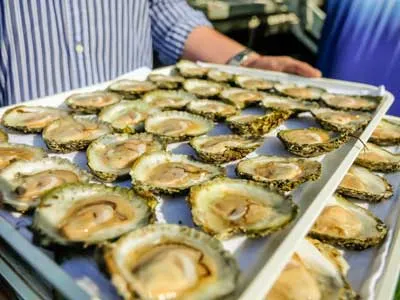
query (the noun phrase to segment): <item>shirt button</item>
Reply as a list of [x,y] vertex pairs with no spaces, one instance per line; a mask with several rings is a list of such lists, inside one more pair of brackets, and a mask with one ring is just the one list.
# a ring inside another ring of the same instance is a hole
[[84,48],[82,44],[76,44],[75,49],[77,53],[82,53],[84,50]]

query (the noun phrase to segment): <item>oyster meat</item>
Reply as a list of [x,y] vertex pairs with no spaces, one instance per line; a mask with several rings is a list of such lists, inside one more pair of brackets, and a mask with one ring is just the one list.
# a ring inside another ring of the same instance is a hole
[[193,95],[182,91],[173,91],[157,90],[146,94],[143,98],[143,101],[156,108],[161,109],[181,109],[187,105],[190,102],[197,99]]
[[117,103],[121,101],[122,96],[118,94],[105,91],[97,91],[93,92],[89,92],[85,93],[74,94],[70,96],[65,100],[65,104],[70,108],[75,111],[90,114],[95,114],[99,112],[103,108]]
[[47,153],[41,148],[20,144],[0,143],[0,170],[1,170],[13,163],[20,160],[24,161],[28,161],[37,160],[46,157]]
[[82,243],[85,245],[98,243],[118,237],[125,233],[147,225],[153,218],[153,210],[155,203],[155,199],[151,198],[145,198],[136,194],[131,190],[118,187],[109,187],[98,184],[68,184],[53,190],[44,196],[38,208],[36,209],[33,220],[33,228],[44,236],[42,240],[43,244],[55,243],[63,245],[71,245]]
[[223,120],[230,116],[236,115],[238,113],[238,109],[236,106],[219,101],[215,100],[202,99],[201,100],[192,101],[186,105],[186,110],[192,113],[197,114],[215,121],[219,120]]
[[136,80],[122,79],[123,80],[118,80],[111,84],[108,88],[108,90],[117,93],[121,95],[126,99],[134,99],[143,94],[151,91],[156,89],[157,87],[156,85],[151,82],[147,81],[140,81]]
[[90,144],[87,150],[88,165],[90,169],[96,176],[105,181],[113,181],[122,176],[128,175],[133,162],[144,153],[149,152],[162,150],[163,146],[150,134],[143,133],[134,135],[124,134],[108,134],[101,137]]
[[46,144],[52,151],[64,153],[86,149],[91,142],[101,136],[111,132],[110,127],[105,123],[96,120],[92,118],[66,117],[67,118],[60,119],[49,124],[43,131],[42,136]]
[[337,192],[343,195],[355,198],[372,202],[378,202],[390,198],[393,194],[393,190],[391,185],[387,181],[384,177],[379,176],[371,172],[367,169],[359,166],[353,165],[349,170],[342,181],[338,187]]
[[353,250],[361,250],[381,244],[387,234],[388,230],[387,226],[379,219],[366,209],[349,201],[338,195],[332,195],[319,217],[317,219],[309,233],[309,236],[330,244]]
[[211,69],[207,74],[208,79],[216,82],[220,82],[227,83],[233,80],[234,75],[233,74],[222,71],[215,69]]
[[200,116],[184,112],[176,111],[169,111],[157,113],[149,117],[145,122],[145,128],[146,132],[159,136],[163,141],[170,142],[181,141],[188,138],[205,134],[211,130],[214,126],[213,122]]
[[189,78],[201,78],[206,77],[210,69],[206,67],[202,67],[199,65],[193,62],[186,60],[180,60],[176,65],[176,67],[181,75],[184,77]]
[[104,255],[105,262],[113,283],[121,296],[125,299],[179,299],[202,300],[226,299],[226,297],[234,292],[239,273],[238,267],[233,257],[225,250],[219,241],[197,230],[183,226],[168,224],[146,226],[133,232],[106,247]]
[[200,184],[213,178],[224,174],[223,168],[216,166],[198,162],[189,158],[191,156],[174,154],[167,152],[152,152],[141,156],[135,161],[130,172],[133,186],[136,190],[143,192],[150,192],[174,194],[182,192],[194,185]]
[[220,93],[223,89],[223,85],[219,83],[211,81],[204,80],[198,79],[189,79],[185,81],[183,86],[186,91],[200,98],[203,98],[214,97],[220,94]]
[[320,99],[322,95],[322,94],[326,92],[324,89],[318,87],[298,85],[296,84],[276,84],[274,87],[276,91],[280,94],[284,96],[289,97],[296,99],[303,100],[316,101]]
[[180,76],[176,75],[172,75],[154,74],[150,74],[147,79],[148,80],[153,83],[156,84],[159,89],[176,89],[180,88],[184,81],[184,78]]
[[307,112],[320,107],[316,102],[305,101],[301,101],[287,97],[280,96],[268,94],[263,97],[262,101],[262,105],[267,109],[280,110],[287,110],[291,111],[295,113]]
[[338,133],[327,131],[317,128],[309,127],[311,128],[299,129],[283,130],[279,131],[277,136],[283,143],[288,151],[299,156],[306,157],[315,157],[334,150],[347,141],[348,137],[345,133]]
[[237,135],[221,135],[217,136],[202,136],[191,139],[190,144],[194,149],[202,160],[206,162],[224,163],[242,158],[263,144],[263,139],[258,138],[244,137]]
[[321,98],[324,104],[334,109],[343,110],[349,110],[370,111],[374,111],[377,107],[380,101],[380,97],[367,96],[351,95],[338,94],[324,93]]
[[244,75],[237,75],[234,77],[234,81],[236,85],[244,89],[253,90],[268,91],[273,89],[275,82],[273,81],[262,78],[252,76]]
[[0,173],[0,184],[3,202],[11,206],[20,211],[25,211],[37,206],[42,196],[52,189],[68,183],[84,182],[88,182],[91,178],[89,174],[79,168],[66,159],[52,157],[54,158],[45,158],[33,161],[18,161],[3,169]]
[[389,151],[383,148],[372,143],[367,143],[365,147],[361,151],[358,156],[355,162],[356,164],[367,168],[372,171],[385,172],[383,173],[395,172],[400,171],[400,154],[396,154]]
[[317,161],[302,159],[281,157],[277,156],[268,156],[264,155],[244,160],[239,162],[236,168],[236,173],[242,177],[264,183],[271,188],[283,191],[290,191],[306,181],[315,181],[320,177],[321,171],[321,164]]
[[4,131],[0,129],[0,143],[4,143],[8,141],[8,134]]
[[263,99],[263,94],[257,91],[251,90],[247,90],[239,88],[225,88],[220,94],[220,98],[221,98],[235,105],[240,109],[242,109],[248,106],[257,104],[258,103]]
[[400,145],[400,123],[395,121],[390,120],[382,119],[372,134],[369,141],[376,144],[381,146],[385,146]]
[[8,109],[4,114],[2,118],[2,125],[9,128],[26,133],[38,133],[42,131],[47,125],[56,120],[67,117],[69,113],[66,111],[61,110],[56,108],[39,106],[27,106],[21,105]]
[[267,189],[264,185],[250,181],[238,179],[232,179],[224,177],[212,180],[200,185],[191,188],[188,199],[190,205],[194,223],[201,227],[205,231],[222,239],[224,239],[238,233],[243,233],[252,238],[264,236],[284,228],[293,221],[297,214],[298,208],[292,201],[290,197]]
[[366,113],[353,112],[339,111],[325,108],[321,108],[310,111],[317,121],[323,128],[327,130],[331,130],[341,132],[345,132],[354,133],[368,125],[371,119],[371,115]]

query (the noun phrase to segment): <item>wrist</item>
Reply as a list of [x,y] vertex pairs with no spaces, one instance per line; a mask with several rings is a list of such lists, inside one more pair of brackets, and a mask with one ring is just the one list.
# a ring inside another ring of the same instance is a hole
[[260,57],[260,55],[250,49],[247,48],[237,53],[228,60],[226,64],[236,66],[241,66],[245,67],[249,66],[256,60]]

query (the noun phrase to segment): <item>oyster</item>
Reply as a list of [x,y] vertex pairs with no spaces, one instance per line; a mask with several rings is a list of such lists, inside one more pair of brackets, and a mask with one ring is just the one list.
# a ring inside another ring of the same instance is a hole
[[309,233],[309,236],[330,244],[343,247],[347,249],[357,250],[361,250],[381,244],[387,234],[388,230],[387,226],[379,219],[367,210],[349,201],[338,195],[332,195],[319,217],[317,219]]
[[190,156],[174,154],[167,152],[153,152],[143,155],[135,161],[130,172],[133,186],[136,190],[147,193],[148,192],[165,193],[172,194],[182,192],[193,186],[209,180],[215,177],[223,175],[224,171],[222,167],[201,163],[191,159]]
[[190,144],[194,149],[202,160],[206,162],[224,163],[242,158],[263,144],[263,139],[257,138],[244,137],[237,135],[221,135],[219,136],[202,136],[195,138],[190,141]]
[[368,201],[373,202],[378,202],[390,198],[393,194],[393,190],[391,185],[387,181],[384,177],[379,176],[371,172],[365,168],[353,165],[349,170],[342,181],[338,187],[337,192],[343,195]]
[[329,107],[336,109],[343,110],[349,110],[370,111],[374,111],[377,107],[380,101],[380,97],[351,95],[325,93],[324,93],[321,98],[323,102]]
[[208,79],[213,81],[226,83],[232,81],[234,76],[233,74],[222,71],[215,69],[211,69],[207,74]]
[[383,173],[395,172],[400,171],[400,154],[396,154],[389,151],[376,145],[371,143],[367,143],[366,147],[364,147],[359,154],[355,162],[356,164],[367,168],[372,171],[385,172]]
[[68,116],[68,112],[56,108],[39,106],[27,106],[21,105],[8,109],[3,115],[2,119],[2,123],[5,127],[9,128],[26,133],[36,133],[40,132],[49,124],[54,121]]
[[44,236],[42,243],[47,244],[52,242],[63,245],[69,245],[79,243],[84,243],[85,245],[98,243],[118,237],[125,233],[147,225],[152,219],[153,215],[152,211],[156,202],[154,198],[145,198],[136,194],[131,190],[118,187],[109,187],[98,184],[84,184],[68,184],[53,190],[44,196],[38,208],[36,209],[33,220],[33,228]]
[[67,159],[57,158],[45,158],[33,161],[19,161],[12,164],[4,169],[0,172],[0,184],[3,202],[11,206],[20,211],[25,211],[38,205],[41,197],[50,190],[67,183],[86,182],[90,181],[90,176],[85,171],[81,170]]
[[103,108],[117,103],[121,101],[122,97],[118,94],[104,91],[96,91],[94,92],[90,92],[84,93],[74,94],[70,96],[65,100],[65,104],[70,108],[75,111],[80,112],[91,114],[95,114],[99,112]]
[[371,118],[370,114],[354,112],[339,111],[325,108],[321,108],[310,111],[317,121],[323,128],[327,130],[331,130],[341,132],[346,132],[353,133],[367,126]]
[[322,94],[326,92],[324,89],[316,87],[309,86],[305,86],[294,84],[278,84],[274,86],[274,87],[277,92],[282,95],[296,99],[304,100],[315,101],[320,99]]
[[301,129],[283,130],[279,131],[277,136],[283,143],[288,151],[299,156],[306,157],[315,157],[334,150],[347,141],[348,136],[345,134],[326,131],[322,129],[310,127],[310,128]]
[[26,145],[18,144],[0,143],[0,170],[1,170],[13,163],[20,160],[24,161],[28,161],[37,160],[46,157],[47,153],[41,148],[34,147]]
[[167,112],[162,112],[154,114],[147,119],[145,123],[145,128],[146,132],[154,134],[158,136],[162,139],[167,142],[181,141],[188,138],[205,134],[213,128],[213,122],[205,118],[190,113],[175,111],[169,111]]
[[273,89],[275,82],[273,81],[262,78],[252,76],[244,75],[236,75],[234,78],[234,82],[240,87],[244,89],[253,90],[268,91]]
[[156,108],[161,109],[181,109],[187,105],[190,101],[196,100],[196,97],[188,93],[181,91],[171,91],[159,90],[157,91],[153,91],[147,94],[143,97],[143,101]]
[[150,134],[143,133],[141,134],[132,135],[126,134],[108,134],[101,137],[90,144],[87,150],[88,165],[91,171],[98,177],[105,181],[113,181],[122,176],[130,174],[128,173],[134,161],[145,152],[158,151],[163,149],[163,146]]
[[46,144],[52,151],[64,153],[86,149],[91,142],[101,136],[111,132],[110,128],[107,124],[90,118],[67,117],[50,123],[43,131],[42,136]]
[[390,120],[382,119],[372,134],[369,141],[370,141],[378,145],[383,146],[400,145],[400,123]]
[[2,130],[0,128],[0,143],[3,143],[8,141],[8,134]]
[[189,299],[194,300],[207,299],[224,299],[234,291],[239,273],[238,267],[233,257],[225,250],[219,241],[197,230],[183,226],[168,224],[161,224],[147,226],[132,232],[106,247],[104,255],[106,265],[113,282],[123,299]]
[[237,233],[243,233],[252,238],[264,236],[284,228],[293,221],[297,214],[298,208],[292,201],[291,198],[270,190],[261,184],[245,180],[225,178],[218,178],[191,188],[188,198],[191,208],[194,223],[201,227],[205,231],[222,239],[227,238]]
[[229,117],[226,121],[231,130],[240,135],[261,136],[269,132],[283,123],[284,121],[288,119],[291,114],[289,111],[268,111],[268,109],[264,115],[252,115],[248,114]]
[[296,113],[307,112],[320,107],[317,103],[308,101],[302,101],[296,100],[291,98],[268,94],[264,96],[262,100],[262,104],[266,109],[281,110],[288,110]]
[[215,82],[205,80],[195,79],[189,79],[185,81],[183,86],[186,91],[195,95],[201,98],[215,97],[215,96],[219,95],[223,88],[224,87],[220,84]]
[[317,161],[302,159],[281,157],[277,156],[267,156],[265,155],[240,161],[236,168],[236,172],[239,176],[243,177],[267,184],[270,188],[277,189],[281,191],[290,191],[306,181],[315,181],[320,177],[321,171],[321,164]]
[[156,84],[159,89],[178,89],[183,84],[184,80],[184,78],[180,76],[174,75],[153,74],[150,74],[147,79],[148,80],[153,83]]
[[193,62],[186,60],[180,60],[176,65],[176,67],[181,75],[184,77],[189,78],[201,78],[206,77],[210,69],[206,67],[202,67],[199,65]]
[[108,90],[119,94],[123,96],[127,99],[134,99],[143,94],[151,91],[157,89],[156,85],[151,82],[147,81],[140,81],[136,80],[122,79],[123,80],[118,80],[111,84],[108,88]]
[[221,98],[235,105],[240,109],[242,109],[248,106],[256,104],[260,102],[263,98],[263,94],[257,91],[247,90],[239,88],[225,88],[220,94],[220,98]]
[[201,100],[192,101],[186,106],[186,110],[192,113],[197,114],[215,121],[225,119],[230,116],[236,115],[238,113],[238,109],[233,105],[221,102],[222,101],[203,99]]

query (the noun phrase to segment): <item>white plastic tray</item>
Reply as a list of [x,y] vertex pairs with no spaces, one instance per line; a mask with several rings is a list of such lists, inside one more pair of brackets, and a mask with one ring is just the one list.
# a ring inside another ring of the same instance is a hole
[[[240,299],[262,299],[274,282],[301,240],[306,234],[331,194],[332,194],[363,146],[361,142],[354,139],[339,149],[317,159],[322,162],[322,175],[318,181],[304,184],[294,192],[293,197],[300,208],[300,213],[293,225],[283,231],[274,234],[269,237],[253,240],[242,237],[237,237],[223,242],[226,249],[233,253],[237,260],[242,272],[238,289]],[[365,143],[393,101],[393,96],[384,90],[372,86],[325,79],[307,79],[280,73],[262,71],[222,66],[215,66],[228,71],[245,73],[275,80],[295,82],[321,86],[333,92],[341,92],[353,94],[364,94],[383,95],[383,100],[374,114],[373,119],[360,137]],[[193,226],[189,210],[183,197],[171,199],[162,195],[157,211],[158,222],[177,223]],[[310,114],[303,114],[300,118],[288,120],[281,126],[266,136],[264,145],[249,156],[264,154],[283,155],[290,155],[275,136],[279,129],[317,126]],[[379,282],[365,279],[377,277],[382,271],[385,266],[382,260],[374,260],[375,255],[366,256],[363,251],[357,258],[366,257],[370,265],[378,261],[379,266],[366,268],[362,274],[352,274],[354,257],[350,257],[351,270],[350,278],[358,292],[362,292],[364,296],[369,296]],[[75,278],[69,268],[78,267],[82,261],[72,259],[67,268],[63,267],[89,294],[105,299],[115,299],[115,291],[110,288],[104,293],[105,283],[103,279],[100,283],[97,277],[92,278],[86,274],[82,277]],[[32,101],[26,104],[33,105],[60,106],[65,98],[73,92],[102,89],[110,84],[104,83],[94,86]],[[45,147],[40,135],[30,135],[10,134],[10,142],[22,143]],[[83,152],[59,155],[70,159],[82,167],[86,169],[86,158]],[[169,149],[176,153],[194,154],[193,150],[185,143],[169,145]],[[125,78],[144,79],[151,70],[143,68],[121,77]],[[38,268],[39,273],[45,273],[51,265],[47,257],[43,256],[40,263],[32,261]],[[217,125],[210,134],[223,134],[230,131],[225,125]],[[226,166],[228,176],[234,177],[234,168],[237,163],[231,163]],[[59,289],[63,287],[55,277],[43,275]],[[28,244],[26,249],[18,249],[19,253],[25,257],[29,255],[32,245]],[[64,288],[61,292],[69,298],[74,298],[73,290]],[[157,72],[169,72],[170,68],[163,68]],[[368,288],[362,287],[361,282],[368,282]],[[0,235],[4,237],[4,231],[0,224]],[[129,180],[120,185],[130,186]],[[257,113],[257,108],[248,111]],[[5,109],[0,109],[1,116]],[[14,212],[13,217],[19,217]]]

